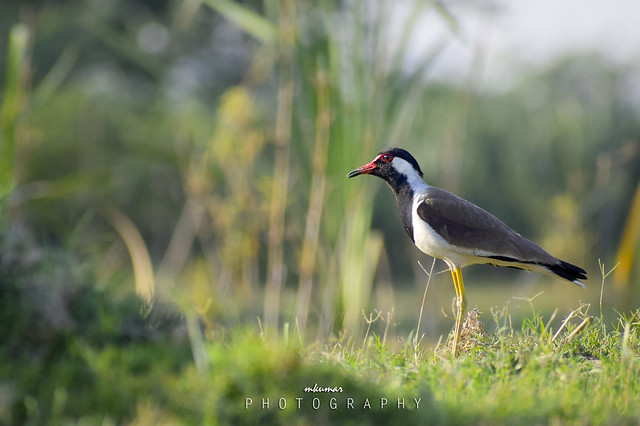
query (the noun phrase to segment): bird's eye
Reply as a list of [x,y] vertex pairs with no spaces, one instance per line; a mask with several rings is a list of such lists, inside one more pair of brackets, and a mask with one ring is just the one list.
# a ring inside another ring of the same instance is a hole
[[383,154],[382,157],[381,157],[384,162],[389,163],[392,161],[393,157],[391,154],[385,153],[387,154]]

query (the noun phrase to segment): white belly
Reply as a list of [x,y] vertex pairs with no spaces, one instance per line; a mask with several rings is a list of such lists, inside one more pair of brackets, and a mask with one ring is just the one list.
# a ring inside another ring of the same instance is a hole
[[485,263],[475,255],[472,250],[459,247],[452,245],[439,234],[418,216],[417,212],[417,208],[422,199],[417,196],[413,203],[412,212],[413,234],[415,245],[423,252],[433,257],[445,260],[450,266],[452,266],[460,268],[471,264],[480,263]]

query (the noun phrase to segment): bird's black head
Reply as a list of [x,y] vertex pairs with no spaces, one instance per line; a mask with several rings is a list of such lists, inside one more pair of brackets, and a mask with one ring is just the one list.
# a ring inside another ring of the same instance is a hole
[[421,179],[423,174],[415,158],[408,152],[401,148],[386,148],[379,152],[375,158],[370,162],[350,172],[347,176],[349,178],[364,174],[369,174],[380,177],[393,186],[393,182],[400,180],[406,180],[417,176]]
[[412,240],[414,239],[413,232],[413,219],[412,210],[413,200],[416,194],[420,194],[429,187],[422,179],[423,174],[415,158],[405,150],[400,148],[388,148],[379,152],[375,158],[370,162],[350,172],[347,176],[349,178],[364,174],[369,174],[377,176],[385,180],[394,194],[400,213],[403,224],[405,228]]

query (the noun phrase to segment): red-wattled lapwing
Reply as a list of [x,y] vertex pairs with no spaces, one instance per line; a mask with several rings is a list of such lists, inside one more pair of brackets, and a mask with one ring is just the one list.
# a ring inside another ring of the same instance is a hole
[[406,150],[398,148],[388,148],[383,150],[370,162],[350,172],[347,177],[351,178],[363,174],[378,176],[387,182],[394,194],[404,227],[412,241],[422,252],[445,261],[451,270],[457,298],[456,302],[457,310],[452,352],[457,355],[463,317],[466,306],[466,301],[461,268],[473,264],[488,264],[517,268],[560,277],[585,288],[579,279],[586,279],[586,270],[556,258],[537,245],[520,235],[490,213],[472,203],[444,190],[430,186],[423,179],[423,174],[415,158]]

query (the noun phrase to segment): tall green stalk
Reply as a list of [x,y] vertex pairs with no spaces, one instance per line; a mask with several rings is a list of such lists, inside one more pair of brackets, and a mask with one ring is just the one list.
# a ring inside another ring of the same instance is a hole
[[18,138],[19,122],[20,115],[26,107],[28,94],[26,87],[29,66],[28,55],[29,31],[24,24],[16,24],[11,30],[9,35],[8,56],[5,82],[0,110],[0,200],[4,199],[10,195],[16,183],[15,168],[15,151]]
[[279,36],[279,80],[277,100],[276,125],[274,139],[275,150],[274,173],[272,182],[270,214],[268,237],[268,250],[267,281],[265,290],[264,305],[265,324],[277,329],[280,303],[280,295],[285,276],[285,263],[283,253],[283,247],[286,209],[290,167],[290,156],[291,128],[294,96],[293,61],[293,47],[296,37],[295,18],[295,3],[291,0],[281,0],[280,5]]
[[327,178],[326,171],[329,141],[329,135],[331,120],[330,87],[327,72],[321,69],[312,77],[317,101],[317,107],[315,121],[315,137],[312,161],[312,179],[305,228],[305,234],[300,263],[300,272],[296,313],[301,329],[306,329],[314,273],[319,242],[321,219],[323,215]]

